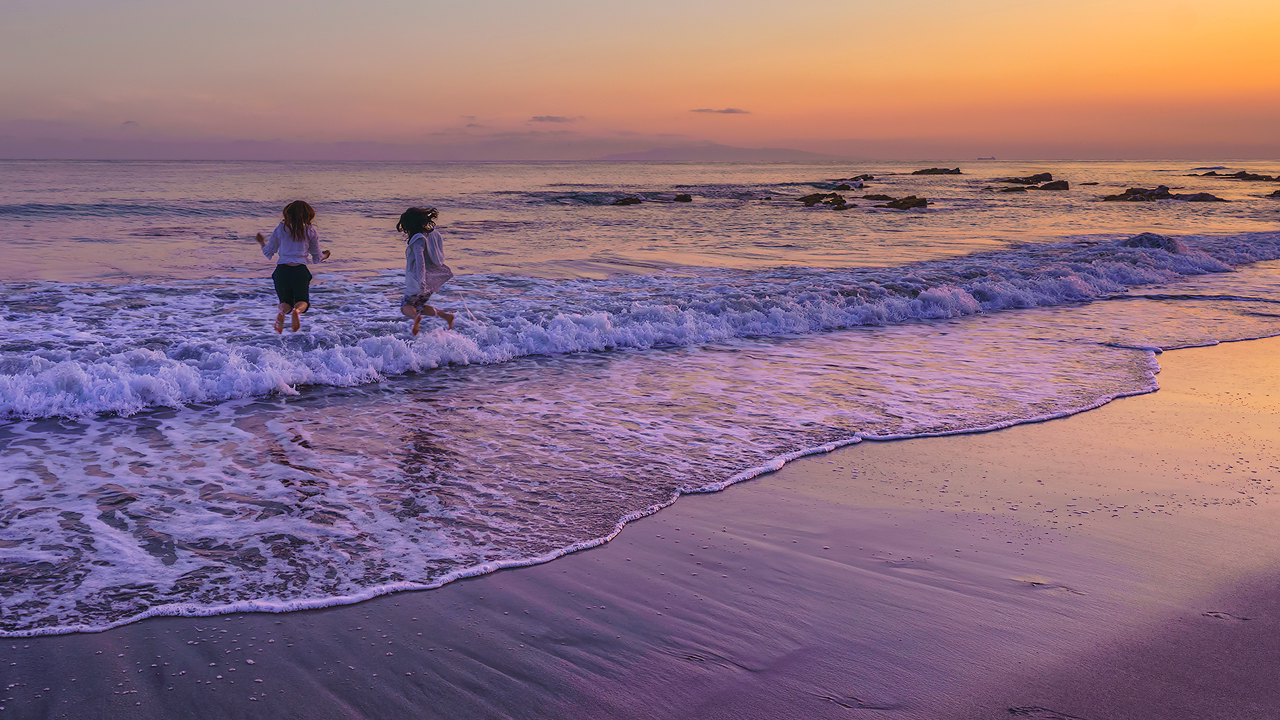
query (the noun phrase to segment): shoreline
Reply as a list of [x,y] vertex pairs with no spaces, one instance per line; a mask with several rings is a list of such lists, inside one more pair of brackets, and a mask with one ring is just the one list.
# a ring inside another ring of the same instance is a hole
[[[1268,669],[1264,659],[1197,688],[1198,700],[1172,684],[1197,662],[1160,650],[1172,627],[1203,656],[1224,641],[1242,657],[1260,657],[1280,636],[1265,600],[1280,566],[1280,543],[1264,531],[1278,519],[1268,476],[1280,475],[1274,444],[1280,387],[1265,371],[1280,342],[1273,338],[1163,353],[1160,392],[1115,400],[1089,412],[987,432],[868,442],[800,459],[726,492],[693,495],[659,513],[629,523],[612,542],[545,563],[460,580],[431,591],[389,594],[354,605],[287,613],[154,618],[100,633],[3,639],[4,716],[79,717],[383,717],[396,713],[433,717],[842,717],[855,708],[907,717],[1007,717],[1012,709],[1042,708],[1042,717],[1170,717],[1198,702],[1195,717],[1252,717],[1246,703],[1269,701],[1270,683],[1247,679]],[[1109,664],[1144,676],[1145,701],[1093,668]],[[1133,647],[1164,660],[1153,669],[1134,662]]]

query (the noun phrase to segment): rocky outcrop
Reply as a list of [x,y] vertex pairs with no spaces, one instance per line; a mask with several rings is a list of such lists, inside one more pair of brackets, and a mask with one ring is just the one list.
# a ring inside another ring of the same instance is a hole
[[960,168],[949,169],[945,168],[938,168],[934,167],[915,171],[911,175],[962,175]]
[[1080,185],[1085,186],[1094,186],[1099,185],[1099,183],[1095,181],[1091,181],[1089,182],[1084,182],[1080,183]]
[[1122,241],[1121,246],[1131,248],[1158,249],[1175,254],[1187,254],[1190,250],[1183,242],[1177,239],[1149,232],[1145,232]]
[[874,206],[880,208],[886,208],[904,210],[919,208],[925,208],[930,204],[926,199],[915,196],[909,196],[898,200],[894,200],[885,204]]
[[1023,177],[1011,177],[1002,179],[997,181],[1006,183],[1028,185],[1037,185],[1041,183],[1054,181],[1051,173],[1046,172]]
[[1070,190],[1069,181],[1061,180],[1056,181],[1048,182],[1038,187],[1039,190],[1060,191]]
[[891,201],[895,199],[890,196],[882,194],[869,194],[863,196],[863,199],[877,201]]
[[618,206],[622,206],[637,205],[643,202],[640,198],[632,197],[624,197],[615,200],[611,205]]
[[815,193],[798,199],[807,207],[813,207],[820,203],[831,206],[837,209],[844,209],[848,206],[844,197],[837,193]]
[[1278,190],[1267,196],[1265,197],[1280,199],[1280,190]]
[[1280,175],[1275,176],[1253,173],[1246,171],[1239,171],[1235,173],[1219,173],[1216,171],[1211,170],[1197,176],[1195,173],[1188,175],[1194,177],[1217,177],[1227,179],[1235,179],[1244,181],[1259,182],[1280,182]]
[[1102,200],[1107,201],[1145,202],[1161,200],[1177,200],[1189,202],[1228,202],[1223,199],[1208,193],[1172,194],[1167,186],[1162,185],[1155,188],[1130,188],[1123,193],[1115,195],[1105,196]]
[[677,194],[674,198],[674,202],[692,202],[692,198],[690,194]]

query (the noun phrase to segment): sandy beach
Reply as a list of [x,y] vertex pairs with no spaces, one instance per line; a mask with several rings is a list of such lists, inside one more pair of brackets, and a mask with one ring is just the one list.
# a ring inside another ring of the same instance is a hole
[[539,566],[500,572],[426,592],[396,594],[353,606],[290,614],[154,619],[104,633],[4,640],[0,718],[388,718],[392,717],[645,718],[1258,718],[1280,718],[1280,536],[1274,482],[1280,471],[1280,385],[1274,371],[1280,338],[1169,352],[1159,357],[1161,390],[1071,417],[989,433],[865,443],[793,462],[780,471],[714,495],[683,497],[675,506],[628,526],[614,542]]

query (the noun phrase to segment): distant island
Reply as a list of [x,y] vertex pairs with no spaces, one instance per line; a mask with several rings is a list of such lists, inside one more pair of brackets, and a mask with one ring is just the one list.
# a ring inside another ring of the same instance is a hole
[[742,148],[709,143],[692,145],[655,148],[644,151],[613,154],[593,159],[592,162],[807,162],[843,161],[848,158],[812,152],[782,148]]

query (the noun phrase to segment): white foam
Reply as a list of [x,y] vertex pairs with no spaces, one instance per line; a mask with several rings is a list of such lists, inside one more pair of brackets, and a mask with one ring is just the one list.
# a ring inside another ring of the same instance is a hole
[[[460,278],[437,297],[446,306],[467,297],[470,316],[452,333],[435,328],[413,339],[386,298],[396,292],[395,275],[369,280],[330,275],[318,292],[304,334],[276,337],[267,330],[272,301],[262,282],[227,280],[213,285],[190,282],[109,287],[35,284],[6,288],[0,354],[0,417],[90,417],[100,413],[133,414],[150,407],[170,407],[292,392],[302,386],[355,386],[447,365],[492,364],[526,356],[696,345],[739,338],[805,335],[853,327],[961,317],[985,312],[1057,305],[1108,297],[1135,286],[1168,283],[1187,276],[1229,271],[1232,264],[1280,257],[1280,233],[1224,238],[1187,238],[1196,251],[1181,255],[1150,248],[1127,248],[1117,243],[1041,245],[885,270],[786,269],[762,273],[706,271],[698,275],[621,276],[599,281],[556,281],[478,276]],[[32,311],[56,304],[63,312]]]

